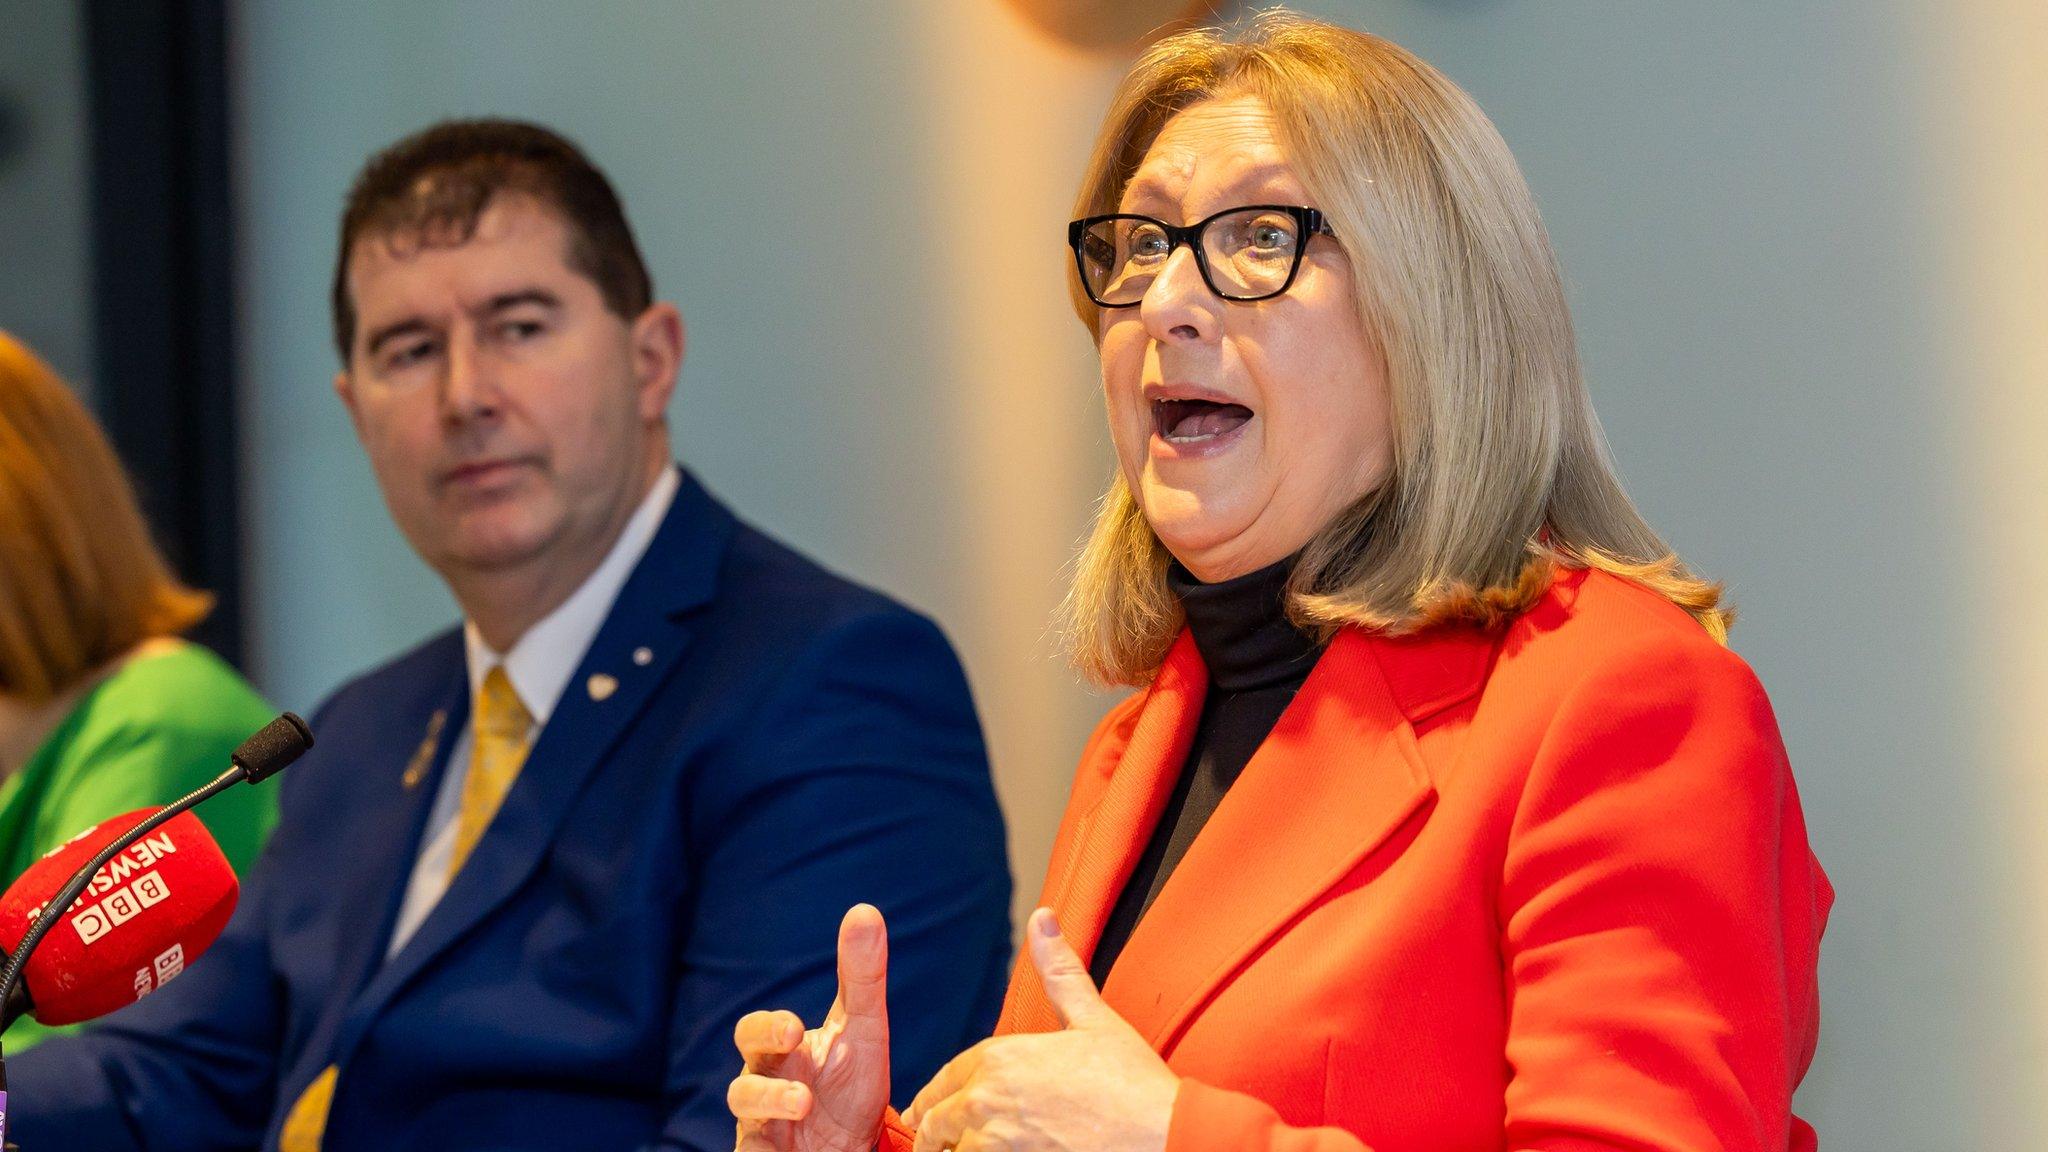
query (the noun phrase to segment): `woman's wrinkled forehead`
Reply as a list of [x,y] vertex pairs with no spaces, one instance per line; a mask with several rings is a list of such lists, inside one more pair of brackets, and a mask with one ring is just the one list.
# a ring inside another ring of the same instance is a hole
[[1194,216],[1250,199],[1297,204],[1303,193],[1277,134],[1277,123],[1263,99],[1248,95],[1204,100],[1180,110],[1163,125],[1124,189],[1119,204],[1127,211],[1180,207]]

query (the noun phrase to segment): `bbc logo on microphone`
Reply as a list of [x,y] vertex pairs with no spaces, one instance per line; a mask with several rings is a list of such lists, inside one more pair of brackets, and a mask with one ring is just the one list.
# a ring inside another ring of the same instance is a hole
[[127,922],[143,911],[160,903],[169,897],[169,889],[158,872],[152,870],[106,896],[98,902],[76,913],[70,922],[84,945],[89,946],[104,937],[116,927]]
[[135,996],[138,1000],[182,974],[185,968],[185,952],[182,944],[175,944],[156,958],[152,967],[147,967],[136,970],[133,986]]

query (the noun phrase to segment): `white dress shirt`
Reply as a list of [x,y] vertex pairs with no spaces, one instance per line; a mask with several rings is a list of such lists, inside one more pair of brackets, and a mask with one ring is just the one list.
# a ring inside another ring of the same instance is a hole
[[[471,713],[473,717],[483,680],[492,668],[501,665],[532,718],[528,745],[536,741],[613,606],[619,592],[650,545],[680,486],[680,471],[670,463],[648,492],[601,563],[564,602],[525,632],[506,654],[492,652],[472,622],[465,620],[464,635]],[[404,946],[448,889],[461,797],[474,743],[473,726],[468,720],[457,735],[422,838],[421,846],[387,950],[387,960]]]

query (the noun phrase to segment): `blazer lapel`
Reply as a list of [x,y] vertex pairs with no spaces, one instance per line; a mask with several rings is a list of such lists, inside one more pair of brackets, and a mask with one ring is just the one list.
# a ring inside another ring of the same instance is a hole
[[1208,678],[1190,634],[1184,631],[1171,650],[1154,682],[1125,751],[1113,770],[1103,795],[1088,814],[1060,892],[1050,896],[1060,913],[1062,929],[1085,962],[1091,958],[1107,919],[1137,863],[1178,778],[1200,716]]
[[504,903],[537,868],[584,783],[638,717],[684,652],[694,626],[690,617],[716,594],[718,567],[736,525],[732,518],[686,472],[668,515],[625,585],[490,825],[444,896],[399,953],[375,976],[352,1007],[336,1061],[344,1059],[384,1004],[433,959]]
[[371,981],[384,962],[392,926],[417,859],[416,847],[458,733],[466,721],[469,694],[462,666],[462,646],[458,635],[450,639],[447,669],[435,677],[443,686],[429,700],[432,709],[414,722],[418,739],[404,761],[366,766],[360,826],[351,836],[358,843],[391,847],[363,858],[361,883],[346,887],[347,901],[338,918],[346,944],[334,970],[332,991],[339,994],[327,1000],[307,1051],[319,1050],[314,1070],[328,1063],[321,1037],[337,1030],[355,995]]
[[1157,1050],[1166,1054],[1194,1012],[1257,949],[1425,807],[1435,793],[1415,743],[1412,721],[1472,695],[1483,682],[1492,643],[1481,635],[1452,629],[1418,643],[1341,630],[1216,810],[1135,930],[1104,988],[1104,995]]
[[[1056,910],[1063,934],[1085,963],[1091,959],[1109,915],[1134,868],[1180,773],[1200,716],[1208,678],[1190,633],[1183,630],[1148,690],[1129,738],[1116,762],[1102,766],[1109,778],[1099,799],[1077,818],[1071,833],[1063,831],[1055,848],[1058,871],[1050,875],[1040,903]],[[1029,958],[1020,955],[1002,1014],[999,1032],[1049,1031],[1059,1027],[1057,1017],[1031,970]]]

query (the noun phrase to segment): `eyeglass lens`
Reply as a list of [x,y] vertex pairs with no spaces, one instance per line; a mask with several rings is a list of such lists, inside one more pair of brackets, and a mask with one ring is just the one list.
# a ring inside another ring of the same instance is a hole
[[[1255,299],[1279,293],[1294,270],[1302,241],[1300,223],[1290,213],[1254,207],[1210,219],[1199,236],[1209,287],[1220,295],[1236,299]],[[1114,305],[1137,303],[1165,266],[1174,244],[1158,223],[1138,217],[1117,217],[1094,223],[1084,230],[1081,244],[1082,264],[1092,296],[1102,303]]]

